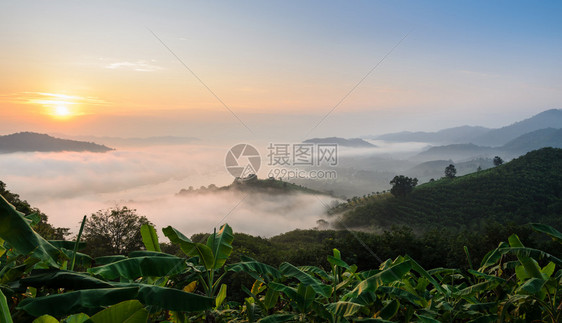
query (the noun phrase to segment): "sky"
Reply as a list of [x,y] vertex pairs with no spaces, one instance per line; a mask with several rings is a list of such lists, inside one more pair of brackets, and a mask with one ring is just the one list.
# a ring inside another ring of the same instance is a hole
[[0,134],[29,131],[74,135],[136,137],[172,135],[214,140],[245,140],[250,138],[302,140],[306,137],[333,136],[352,137],[407,130],[435,130],[464,124],[500,127],[552,108],[560,108],[562,96],[562,3],[558,1],[271,1],[94,1],[2,1],[0,7]]

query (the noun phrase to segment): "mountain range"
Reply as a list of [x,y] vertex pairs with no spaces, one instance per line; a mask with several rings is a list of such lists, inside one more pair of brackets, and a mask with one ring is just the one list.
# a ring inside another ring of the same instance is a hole
[[8,135],[0,136],[0,153],[29,152],[58,152],[65,151],[88,152],[105,152],[113,150],[113,149],[106,146],[97,144],[92,142],[87,142],[63,139],[53,137],[46,134],[42,134],[31,132],[21,132]]
[[432,147],[420,153],[413,157],[414,160],[422,160],[426,161],[438,159],[446,156],[450,159],[457,161],[463,161],[476,158],[491,158],[497,155],[501,156],[505,159],[511,159],[519,156],[527,152],[545,147],[562,148],[562,129],[546,128],[526,133],[520,136],[499,147],[495,147],[479,146],[471,143],[467,144],[453,144],[449,145]]
[[562,127],[562,109],[550,109],[524,120],[497,129],[493,129],[477,126],[463,126],[445,129],[435,132],[401,132],[365,137],[368,139],[372,139],[399,142],[426,142],[432,144],[446,145],[457,144],[471,144],[490,147],[500,147],[521,136],[534,131],[550,128],[558,129]]

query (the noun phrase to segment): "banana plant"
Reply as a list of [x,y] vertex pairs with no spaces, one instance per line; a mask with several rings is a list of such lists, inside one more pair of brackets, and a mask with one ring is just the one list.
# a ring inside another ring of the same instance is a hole
[[232,242],[234,238],[232,229],[228,224],[224,224],[219,231],[214,233],[208,237],[206,244],[198,243],[192,241],[180,232],[170,226],[162,229],[164,235],[169,238],[172,243],[179,245],[182,251],[189,257],[197,257],[201,268],[198,274],[198,281],[203,287],[205,294],[209,297],[215,297],[220,288],[220,284],[226,273],[226,270],[217,279],[216,276],[225,264],[232,251]]

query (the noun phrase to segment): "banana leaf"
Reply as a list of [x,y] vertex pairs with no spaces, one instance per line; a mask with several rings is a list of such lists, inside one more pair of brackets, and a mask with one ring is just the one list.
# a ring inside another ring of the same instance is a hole
[[104,256],[98,257],[94,259],[96,265],[104,265],[122,260],[127,259],[127,257],[123,255],[112,255],[108,256]]
[[30,254],[54,267],[60,267],[57,260],[61,256],[65,257],[58,249],[43,238],[32,229],[30,225],[22,215],[21,212],[16,211],[15,207],[8,202],[3,196],[0,196],[0,238],[7,242],[13,248],[18,252],[25,255]]
[[147,322],[148,316],[148,312],[141,303],[137,300],[129,300],[114,305],[99,312],[92,316],[87,322],[98,323],[114,322],[131,323],[136,323]]
[[[542,279],[541,269],[538,264],[538,262],[534,259],[525,254],[520,253],[516,255],[518,259],[524,267],[526,272],[532,277]],[[521,242],[516,234],[512,234],[508,239],[511,248],[524,248],[524,246]]]
[[82,313],[77,313],[79,314],[74,314],[67,317],[63,320],[62,319],[62,323],[84,323],[88,321],[90,317],[86,314]]
[[5,296],[2,292],[0,289],[0,323],[13,323],[10,313],[9,307],[7,303],[7,300]]
[[359,312],[364,306],[356,303],[344,301],[340,301],[335,303],[331,303],[326,306],[327,310],[335,316],[339,318],[352,316]]
[[31,323],[59,323],[59,320],[49,315],[43,315],[33,320],[33,322]]
[[151,285],[143,285],[139,284],[140,288],[138,294],[138,298],[143,304],[148,305],[157,306],[163,309],[174,311],[184,311],[189,312],[200,311],[204,311],[213,307],[215,303],[214,299],[209,297],[185,292],[181,290]]
[[555,240],[559,242],[562,242],[562,233],[557,230],[554,228],[548,225],[536,223],[531,223],[532,228],[536,231],[544,233],[550,236]]
[[373,276],[368,278],[357,285],[354,290],[353,290],[344,297],[346,299],[359,296],[365,292],[372,292],[376,291],[378,287],[400,280],[403,276],[411,270],[412,266],[412,262],[408,260],[392,266],[378,273]]
[[181,249],[186,255],[191,256],[198,256],[204,267],[208,270],[212,269],[214,265],[214,258],[213,251],[206,245],[194,242],[172,227],[168,225],[168,227],[161,229],[167,238],[168,237],[172,243],[179,245]]
[[26,298],[19,303],[17,309],[23,310],[33,316],[40,316],[45,314],[49,314],[55,316],[62,316],[82,312],[89,314],[97,312],[101,307],[113,305],[126,300],[135,299],[138,293],[138,287],[124,287],[122,288],[103,288],[82,290],[33,298]]
[[332,287],[324,284],[319,280],[301,270],[289,263],[285,262],[280,265],[280,269],[281,273],[288,277],[292,277],[297,279],[303,284],[309,286],[317,293],[327,298],[330,297],[332,291]]
[[121,277],[126,279],[133,280],[142,277],[158,277],[174,275],[182,272],[186,267],[185,259],[177,257],[138,257],[134,258],[130,258],[111,263],[109,264],[88,269],[88,272],[94,275],[100,276],[108,280],[113,280]]
[[271,266],[257,261],[247,257],[242,257],[243,261],[230,265],[226,265],[226,271],[239,272],[245,272],[249,274],[253,273],[258,274],[254,278],[263,282],[269,283],[271,281],[280,279],[283,275],[277,269]]
[[147,256],[156,257],[162,257],[179,258],[181,258],[170,254],[154,251],[141,250],[137,250],[139,251],[133,251],[128,254],[128,258],[143,257]]
[[378,291],[384,295],[389,295],[394,296],[400,299],[405,300],[417,306],[421,305],[422,298],[403,289],[391,286],[381,286],[377,289],[377,293]]
[[84,289],[106,288],[110,288],[114,287],[111,283],[98,279],[84,273],[60,270],[33,270],[31,275],[20,280],[20,284],[25,287],[30,286],[37,288],[44,286],[50,288],[62,288],[75,290]]
[[207,242],[207,246],[212,250],[214,258],[213,263],[213,269],[218,269],[223,266],[230,255],[232,251],[232,243],[234,239],[232,228],[228,224],[224,224],[218,232],[214,233],[208,237]]
[[141,234],[143,243],[145,246],[147,251],[152,251],[161,252],[160,246],[158,241],[158,237],[156,232],[153,226],[149,224],[143,224],[141,227]]

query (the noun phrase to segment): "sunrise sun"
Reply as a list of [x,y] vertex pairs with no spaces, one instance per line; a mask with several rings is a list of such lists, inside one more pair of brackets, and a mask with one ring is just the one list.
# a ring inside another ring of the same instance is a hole
[[65,106],[57,106],[55,110],[55,114],[58,116],[65,117],[63,116],[68,116],[70,113],[69,109]]
[[53,115],[59,118],[66,118],[71,116],[71,112],[67,106],[61,105],[59,105],[55,107]]

